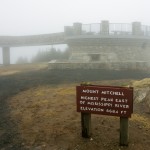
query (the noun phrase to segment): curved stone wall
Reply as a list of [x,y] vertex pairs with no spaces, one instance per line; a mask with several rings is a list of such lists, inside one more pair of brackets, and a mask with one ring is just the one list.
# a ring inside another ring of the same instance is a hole
[[[70,61],[85,62],[109,62],[126,61],[150,61],[150,47],[142,48],[144,47],[132,46],[109,46],[105,45],[107,46],[70,46],[70,49],[72,54],[70,58]],[[100,55],[99,56],[99,58],[98,58],[95,56],[95,61],[94,59],[94,55]]]

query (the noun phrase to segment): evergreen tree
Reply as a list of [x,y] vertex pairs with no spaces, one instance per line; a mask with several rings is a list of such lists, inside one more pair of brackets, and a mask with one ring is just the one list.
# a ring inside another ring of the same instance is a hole
[[33,57],[31,61],[34,63],[39,62],[48,62],[52,60],[67,60],[69,58],[70,54],[68,47],[65,51],[61,51],[60,49],[52,48],[50,49],[44,50],[46,51],[41,50],[36,54],[37,55]]
[[16,64],[23,64],[28,63],[28,59],[25,57],[19,57],[17,61],[16,60]]

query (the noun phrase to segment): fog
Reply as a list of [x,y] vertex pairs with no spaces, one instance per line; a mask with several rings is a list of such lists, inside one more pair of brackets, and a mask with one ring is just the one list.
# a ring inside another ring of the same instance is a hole
[[[149,7],[150,5],[150,1],[146,0],[112,0],[114,1],[108,0],[75,0],[35,0],[0,0],[0,36],[5,36],[32,35],[53,33],[60,32],[64,32],[64,26],[69,26],[76,22],[80,22],[84,24],[95,23],[100,23],[101,20],[108,20],[112,23],[131,23],[135,21],[140,21],[144,25],[150,25],[150,21],[149,17],[150,11]],[[38,47],[25,47],[11,48],[11,63],[15,63],[18,57],[22,56],[26,57],[30,60],[38,51],[39,49],[43,49],[52,46],[42,46]],[[2,51],[0,48],[0,63],[2,63]],[[63,46],[58,47],[61,49]]]
[[[11,48],[10,53],[10,62],[11,64],[15,64],[18,59],[18,58],[23,57],[23,58],[27,58],[29,63],[30,63],[32,58],[39,52],[37,51],[45,51],[52,48],[52,47],[63,51],[67,48],[67,45],[63,44],[59,45],[53,45],[49,46],[51,45],[39,46],[31,46],[23,47]],[[2,53],[2,48],[0,48],[0,64],[4,63],[3,62]]]

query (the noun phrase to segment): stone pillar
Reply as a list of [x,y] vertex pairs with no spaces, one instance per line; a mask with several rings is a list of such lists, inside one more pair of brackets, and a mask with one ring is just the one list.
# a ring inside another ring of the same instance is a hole
[[3,65],[6,65],[4,66],[9,65],[10,65],[10,47],[3,47],[2,50],[3,55],[2,53],[3,57]]
[[109,33],[109,21],[105,20],[103,20],[102,22],[101,20],[100,30],[100,34],[108,35]]
[[82,24],[80,23],[74,23],[73,26],[74,35],[81,35],[82,33]]
[[132,35],[142,35],[141,24],[141,22],[133,22],[132,25]]
[[73,27],[71,26],[65,26],[64,28],[64,32],[66,36],[72,36],[73,34]]

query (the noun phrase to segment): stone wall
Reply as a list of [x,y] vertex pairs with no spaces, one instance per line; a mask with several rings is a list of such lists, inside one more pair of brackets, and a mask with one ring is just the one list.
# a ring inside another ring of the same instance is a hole
[[[94,62],[92,61],[101,62],[110,62],[127,61],[134,61],[132,62],[139,61],[149,61],[150,55],[150,47],[145,47],[147,48],[136,46],[100,46],[70,46],[70,49],[72,54],[69,60],[71,63],[71,61],[73,62],[77,61],[78,62]],[[92,60],[92,55],[99,55],[99,59],[94,60],[93,58]]]
[[51,69],[99,69],[116,70],[147,70],[149,68],[150,71],[150,63],[146,62],[115,62],[109,63],[111,62],[103,63],[67,63],[59,62],[57,63],[49,63],[48,68]]

